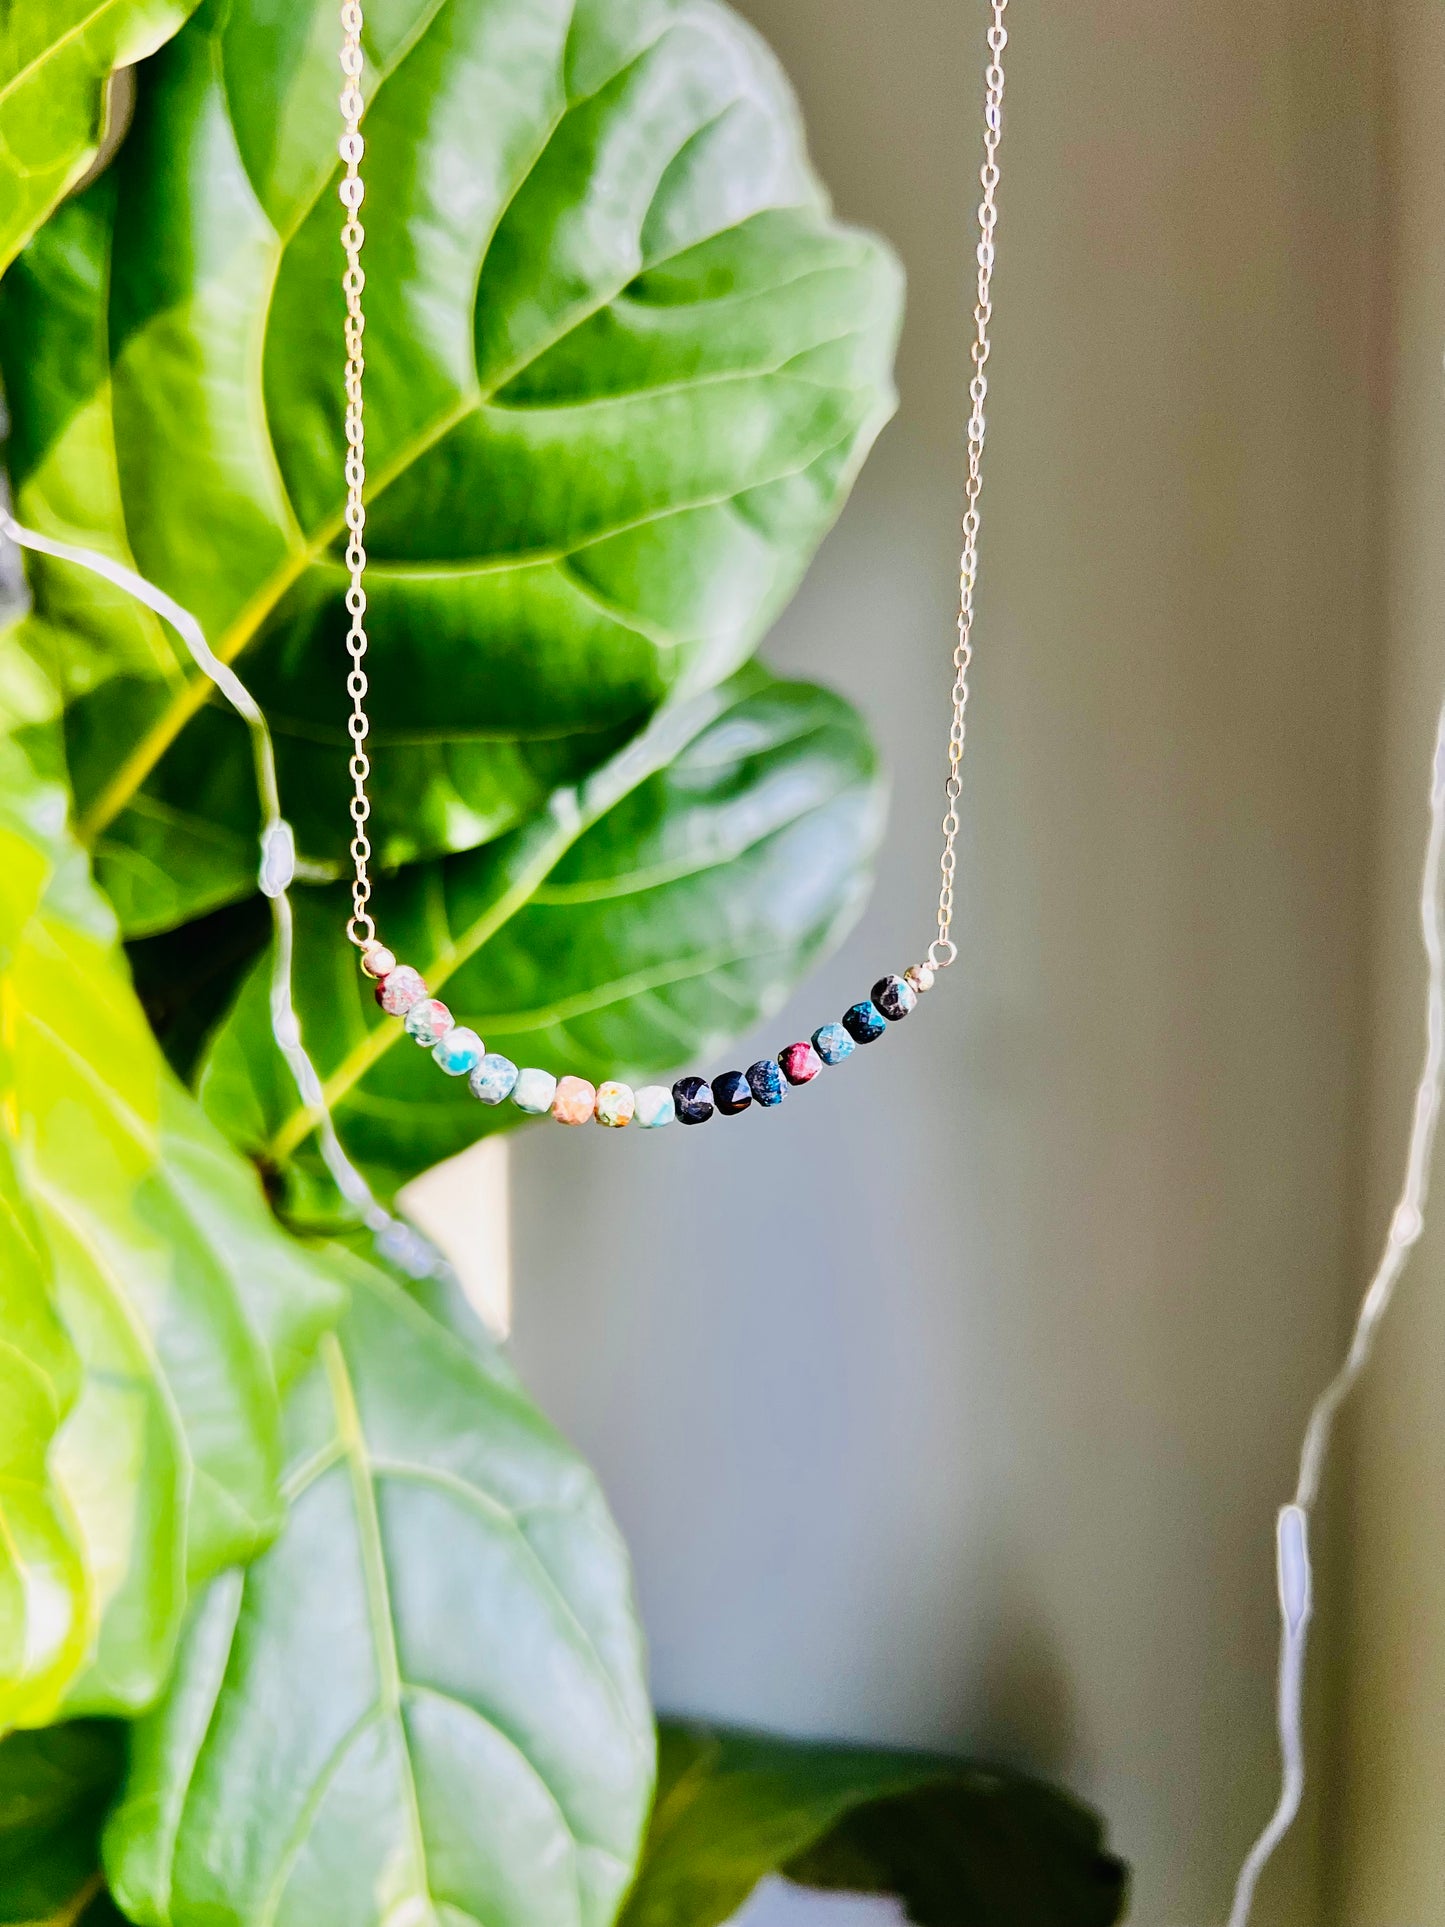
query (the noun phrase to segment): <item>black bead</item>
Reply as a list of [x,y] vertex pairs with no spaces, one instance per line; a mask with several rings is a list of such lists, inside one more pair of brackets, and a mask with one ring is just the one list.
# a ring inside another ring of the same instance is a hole
[[916,992],[898,975],[890,974],[879,980],[872,989],[871,1000],[883,1017],[890,1022],[895,1022],[907,1016],[916,1005]]
[[707,1081],[699,1077],[691,1076],[677,1081],[672,1088],[676,1114],[679,1121],[685,1124],[699,1124],[710,1119],[714,1111],[713,1098]]
[[846,1010],[841,1019],[843,1027],[858,1044],[865,1044],[874,1041],[883,1034],[886,1028],[886,1021],[871,1001],[865,1000]]
[[734,1115],[745,1111],[752,1102],[752,1095],[747,1078],[742,1071],[733,1070],[722,1073],[712,1081],[712,1092],[718,1111],[726,1115]]

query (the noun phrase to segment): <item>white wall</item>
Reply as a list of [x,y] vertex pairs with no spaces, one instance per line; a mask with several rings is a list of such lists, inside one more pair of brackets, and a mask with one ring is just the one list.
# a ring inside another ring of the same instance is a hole
[[[1341,0],[1057,0],[1014,7],[979,659],[965,805],[961,966],[907,1026],[783,1110],[649,1141],[540,1132],[518,1147],[516,1356],[531,1385],[597,1464],[634,1550],[661,1703],[784,1728],[955,1746],[1028,1762],[1096,1799],[1136,1869],[1136,1919],[1153,1927],[1203,1927],[1223,1919],[1233,1867],[1273,1795],[1271,1515],[1288,1487],[1301,1417],[1342,1336],[1353,1081],[1361,1002],[1362,783],[1372,714],[1362,468],[1373,452],[1368,366],[1374,168],[1368,11]],[[769,651],[775,662],[844,686],[870,713],[897,777],[891,837],[873,910],[846,948],[734,1062],[805,1033],[927,942],[948,673],[982,6],[942,0],[747,0],[801,90],[820,164],[844,212],[889,234],[912,278],[899,415]],[[1317,1851],[1308,1833],[1266,1891],[1261,1922],[1314,1922]]]

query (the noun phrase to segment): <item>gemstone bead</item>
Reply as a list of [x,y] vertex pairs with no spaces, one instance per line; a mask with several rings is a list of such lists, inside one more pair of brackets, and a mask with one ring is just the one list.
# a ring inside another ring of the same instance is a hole
[[571,1125],[581,1125],[592,1121],[598,1095],[595,1087],[587,1080],[574,1076],[564,1076],[557,1084],[551,1108],[553,1118],[560,1123]]
[[405,1029],[422,1047],[431,1048],[453,1027],[453,1018],[448,1008],[438,1000],[425,998],[411,1005],[405,1017]]
[[865,1044],[874,1041],[883,1034],[887,1026],[886,1021],[871,1000],[863,1000],[848,1009],[843,1015],[842,1022],[844,1028],[857,1044]]
[[488,1052],[472,1070],[469,1081],[472,1093],[481,1102],[490,1105],[499,1105],[513,1093],[518,1081],[518,1067],[503,1055]]
[[482,1038],[474,1031],[464,1026],[453,1026],[437,1041],[432,1053],[434,1060],[448,1076],[460,1076],[470,1073],[481,1061],[485,1048]]
[[714,1101],[719,1112],[725,1115],[736,1115],[746,1110],[752,1103],[752,1093],[746,1076],[742,1071],[733,1070],[722,1073],[712,1080],[712,1092]]
[[872,988],[871,1001],[886,1020],[894,1022],[906,1017],[916,1006],[917,994],[913,987],[904,978],[891,974],[879,980]]
[[821,1027],[813,1033],[812,1043],[823,1063],[831,1066],[839,1063],[852,1054],[856,1047],[853,1039],[841,1024],[831,1023]]
[[391,971],[377,984],[375,994],[377,1003],[389,1015],[404,1016],[413,1006],[427,997],[428,993],[425,981],[417,971],[409,966],[402,965]]
[[528,1115],[543,1115],[551,1109],[557,1087],[557,1079],[551,1074],[537,1068],[524,1068],[519,1071],[511,1095],[515,1106]]
[[678,1120],[685,1124],[694,1125],[707,1121],[713,1116],[715,1106],[711,1090],[705,1079],[689,1075],[673,1085],[674,1108]]
[[756,1061],[746,1071],[746,1080],[753,1097],[760,1106],[772,1107],[783,1103],[787,1088],[782,1070],[778,1062],[771,1058]]
[[610,1128],[621,1128],[631,1123],[635,1112],[635,1093],[624,1082],[606,1081],[596,1088],[595,1116],[597,1124]]
[[374,980],[384,979],[398,968],[398,962],[393,952],[378,943],[367,948],[361,955],[361,968],[364,974]]
[[635,1095],[635,1119],[639,1126],[647,1129],[662,1128],[672,1123],[677,1115],[675,1101],[672,1091],[662,1086],[649,1086],[637,1091]]
[[905,978],[920,995],[933,988],[935,978],[934,969],[928,963],[920,963],[909,966],[904,973]]
[[823,1062],[814,1046],[806,1041],[787,1046],[779,1055],[779,1062],[783,1075],[794,1086],[805,1084],[819,1075]]

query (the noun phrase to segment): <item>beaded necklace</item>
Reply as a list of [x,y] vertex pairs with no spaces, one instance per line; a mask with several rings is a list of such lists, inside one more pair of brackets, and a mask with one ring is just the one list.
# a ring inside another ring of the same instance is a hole
[[922,960],[876,981],[869,995],[801,1040],[740,1070],[727,1070],[709,1080],[693,1075],[637,1090],[616,1079],[600,1083],[520,1065],[486,1048],[483,1039],[429,992],[423,977],[381,942],[370,908],[369,776],[366,657],[364,356],[362,178],[363,0],[342,0],[341,105],[345,126],[338,148],[346,170],[339,189],[344,219],[346,507],[350,670],[348,674],[353,882],[347,933],[383,1012],[397,1019],[447,1076],[468,1078],[472,1094],[486,1106],[509,1102],[529,1115],[548,1115],[561,1124],[656,1129],[677,1121],[685,1125],[781,1105],[790,1088],[805,1086],[904,1019],[958,954],[951,930],[978,558],[979,502],[984,441],[999,145],[1002,128],[1006,0],[990,0],[977,248],[977,280],[957,624],[935,936]]

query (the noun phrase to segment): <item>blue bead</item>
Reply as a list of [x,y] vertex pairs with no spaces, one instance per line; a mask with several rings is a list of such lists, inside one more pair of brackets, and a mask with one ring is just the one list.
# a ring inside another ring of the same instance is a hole
[[831,1023],[823,1026],[813,1033],[812,1042],[820,1058],[828,1065],[836,1065],[853,1053],[856,1047],[853,1040],[839,1023]]
[[683,1124],[694,1125],[710,1120],[714,1113],[714,1100],[707,1082],[702,1078],[691,1076],[677,1081],[672,1088],[676,1115]]
[[883,1016],[890,1022],[901,1020],[913,1010],[918,999],[914,987],[897,974],[889,974],[874,985],[871,993],[872,1001]]
[[712,1093],[718,1111],[726,1115],[737,1115],[751,1106],[752,1095],[746,1075],[737,1069],[719,1074],[712,1082]]
[[503,1055],[489,1052],[472,1070],[469,1081],[472,1093],[480,1101],[489,1105],[499,1105],[513,1093],[519,1074],[518,1067]]
[[786,1093],[786,1085],[782,1069],[776,1060],[769,1058],[753,1063],[746,1072],[746,1081],[753,1097],[761,1106],[769,1107],[781,1104]]
[[870,1043],[880,1037],[887,1028],[886,1020],[870,1000],[864,1000],[847,1009],[842,1018],[842,1025],[856,1043],[863,1044]]
[[485,1049],[482,1039],[475,1031],[463,1026],[454,1026],[443,1034],[433,1047],[432,1054],[435,1062],[450,1076],[466,1075],[480,1063]]

